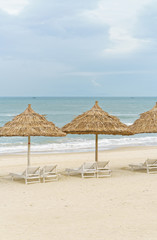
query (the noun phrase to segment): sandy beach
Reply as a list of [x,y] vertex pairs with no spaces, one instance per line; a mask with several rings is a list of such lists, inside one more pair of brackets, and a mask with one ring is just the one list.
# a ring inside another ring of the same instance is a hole
[[[97,178],[81,179],[81,177],[77,177],[61,175],[59,182],[41,183],[26,185],[21,181],[12,181],[8,174],[10,172],[21,172],[26,166],[26,155],[0,155],[0,239],[5,240],[31,240],[35,239],[42,240],[57,240],[61,239],[76,240],[102,240],[106,239],[115,240],[131,240],[135,239],[148,240],[156,240],[157,236],[157,218],[156,214],[157,204],[157,189],[156,185],[157,179],[157,174],[151,174],[149,175],[144,172],[133,172],[128,169],[128,164],[144,162],[148,158],[157,158],[157,147],[132,147],[128,148],[122,148],[99,152],[99,161],[109,160],[112,172],[112,176],[108,178]],[[31,155],[31,162],[33,166],[42,166],[55,163],[58,164],[58,169],[61,173],[67,167],[78,167],[84,162],[92,162],[94,159],[94,152],[89,153],[49,154]]]

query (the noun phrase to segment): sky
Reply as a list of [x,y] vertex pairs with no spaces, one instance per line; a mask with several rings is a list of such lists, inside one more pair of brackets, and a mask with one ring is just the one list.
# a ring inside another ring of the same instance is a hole
[[157,0],[82,0],[78,1],[72,0],[0,0],[0,93],[0,97],[7,96],[99,96],[103,97],[118,96],[157,96],[157,33],[156,29],[157,21]]

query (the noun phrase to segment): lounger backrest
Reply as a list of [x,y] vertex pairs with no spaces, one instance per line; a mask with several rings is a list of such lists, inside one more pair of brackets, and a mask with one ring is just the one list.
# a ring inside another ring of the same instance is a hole
[[43,169],[44,172],[52,172],[56,170],[57,165],[46,165],[48,166],[44,166]]
[[29,167],[25,170],[27,174],[31,175],[32,174],[37,174],[35,173],[39,172],[40,167]]
[[103,169],[108,165],[109,161],[105,161],[103,162],[97,162],[96,165],[97,169]]
[[83,166],[84,169],[95,169],[95,163],[84,163]]
[[147,159],[146,161],[147,165],[152,165],[157,164],[157,159]]
[[141,165],[143,166],[147,166],[147,160]]
[[78,171],[83,170],[84,166],[84,164],[82,165],[77,169]]

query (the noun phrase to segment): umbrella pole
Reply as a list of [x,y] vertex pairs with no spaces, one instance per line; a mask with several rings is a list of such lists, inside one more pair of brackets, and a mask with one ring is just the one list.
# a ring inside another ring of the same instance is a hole
[[30,136],[28,136],[28,148],[27,161],[27,165],[30,166]]
[[98,162],[98,134],[96,134],[95,143],[95,161]]

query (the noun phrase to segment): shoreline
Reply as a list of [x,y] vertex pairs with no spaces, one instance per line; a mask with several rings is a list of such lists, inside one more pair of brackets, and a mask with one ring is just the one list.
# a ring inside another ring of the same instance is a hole
[[[157,149],[157,146],[129,146],[125,147],[118,147],[111,149],[102,150],[98,150],[98,156],[99,154],[99,153],[103,153],[119,151],[141,150],[148,149],[146,150],[151,149]],[[53,152],[55,153],[49,152],[31,152],[29,153],[33,156],[40,156],[40,155],[44,156],[48,156],[53,155],[51,156],[66,155],[73,155],[77,154],[75,155],[82,154],[91,154],[96,152],[93,150],[89,151],[84,151],[80,152],[82,151],[76,152],[62,152],[64,153],[60,152],[57,153]],[[4,157],[8,157],[13,156],[11,157],[20,156],[26,156],[27,154],[27,152],[22,152],[24,153],[0,153],[0,158],[6,156]]]
[[[153,146],[139,146],[135,147],[126,147],[118,148],[110,150],[98,151],[98,161],[109,161],[111,166],[117,165],[117,161],[121,167],[126,167],[129,165],[127,164],[143,162],[149,158],[157,158],[157,147]],[[57,164],[59,170],[63,170],[65,168],[70,167],[68,168],[78,167],[85,162],[95,162],[95,151],[91,152],[66,153],[38,154],[31,154],[30,156],[31,166],[38,166],[42,167],[46,165]],[[27,166],[27,153],[25,154],[16,154],[0,155],[0,174],[3,175],[3,171],[5,168],[5,176],[9,172],[25,169]]]

